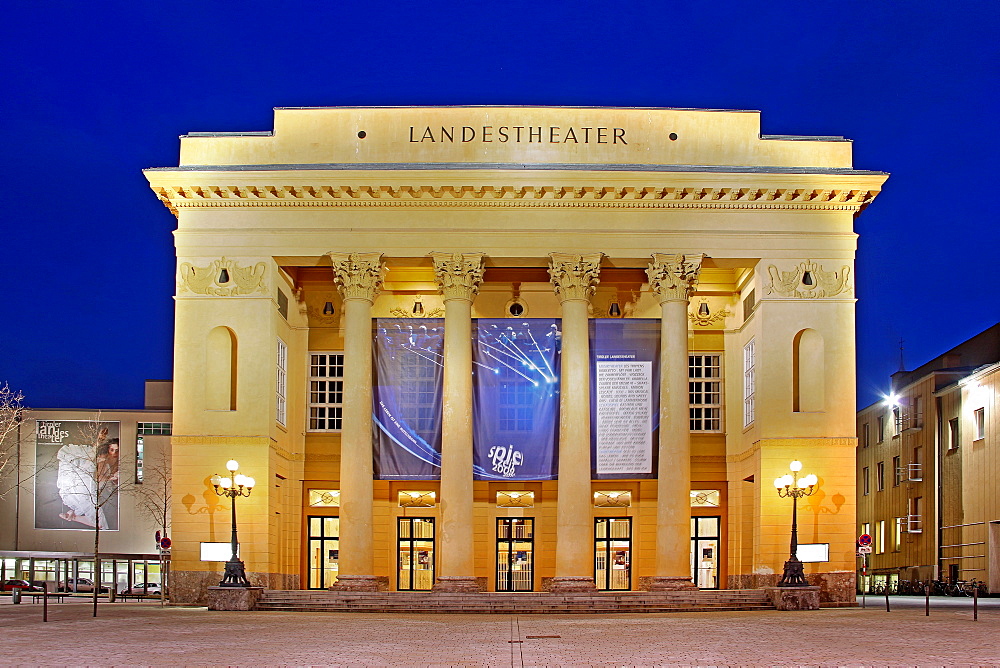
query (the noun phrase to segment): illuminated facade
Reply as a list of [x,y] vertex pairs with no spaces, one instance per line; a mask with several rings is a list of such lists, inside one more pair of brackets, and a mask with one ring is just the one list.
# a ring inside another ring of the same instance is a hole
[[229,515],[207,480],[234,456],[259,485],[239,506],[242,551],[251,579],[272,588],[421,589],[498,591],[752,587],[775,583],[787,554],[790,509],[769,483],[797,458],[820,477],[819,491],[800,510],[800,542],[829,545],[829,558],[805,570],[829,601],[849,600],[854,591],[854,217],[877,196],[886,174],[853,169],[850,142],[838,137],[761,136],[757,112],[650,109],[452,107],[277,109],[273,133],[192,133],[182,138],[180,166],[146,170],[152,190],[178,218],[173,459],[175,484],[173,598],[200,601],[219,570],[199,560],[199,543],[226,540]]
[[997,414],[1000,403],[1000,323],[916,369],[894,373],[888,398],[858,412],[858,530],[873,537],[873,551],[869,558],[870,586],[888,581],[971,580],[985,581],[992,592],[1000,591],[1000,491],[995,481],[1000,472]]

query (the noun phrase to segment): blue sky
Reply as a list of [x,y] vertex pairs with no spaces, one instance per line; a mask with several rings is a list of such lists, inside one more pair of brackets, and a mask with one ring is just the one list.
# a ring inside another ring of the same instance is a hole
[[995,187],[1000,11],[996,2],[617,2],[257,2],[48,2],[8,3],[3,27],[2,155],[5,177],[1,214],[7,268],[0,276],[7,299],[0,336],[0,379],[24,391],[29,405],[41,407],[139,407],[143,379],[171,377],[174,219],[149,190],[141,169],[178,164],[178,136],[189,131],[269,130],[274,106],[481,104],[644,106],[759,109],[765,134],[842,135],[854,140],[855,167],[892,173],[883,192],[855,224],[860,237],[857,262],[859,405],[873,402],[899,364],[899,338],[904,339],[906,364],[911,369],[1000,320],[1000,298],[996,296],[997,213],[988,203]]

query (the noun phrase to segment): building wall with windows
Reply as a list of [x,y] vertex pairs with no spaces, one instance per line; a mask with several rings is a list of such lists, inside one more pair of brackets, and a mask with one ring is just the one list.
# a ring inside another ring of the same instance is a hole
[[273,132],[189,134],[181,139],[180,165],[146,170],[151,187],[178,220],[173,458],[175,487],[175,598],[200,601],[218,573],[197,558],[198,544],[225,535],[229,515],[207,481],[233,456],[259,486],[239,504],[242,551],[252,578],[271,587],[371,587],[584,588],[626,582],[630,589],[691,586],[756,586],[776,582],[787,554],[791,507],[770,484],[796,458],[821,481],[800,510],[800,541],[830,544],[830,561],[806,565],[829,601],[853,596],[854,489],[854,217],[877,196],[886,174],[853,169],[850,141],[835,137],[761,136],[758,112],[689,110],[451,107],[447,108],[277,109]]
[[[886,399],[858,412],[858,531],[872,533],[875,547],[869,561],[873,582],[888,580],[975,579],[987,581],[992,591],[1000,591],[1000,547],[996,533],[1000,525],[997,486],[990,482],[998,467],[995,425],[988,416],[995,415],[997,363],[1000,358],[1000,325],[996,325],[918,368],[894,374]],[[884,470],[884,485],[879,481],[879,469]],[[885,527],[885,539],[881,541],[879,527]]]
[[[20,486],[0,500],[0,559],[5,578],[63,581],[68,577],[94,577],[95,523],[100,523],[100,541],[105,585],[113,581],[118,589],[143,581],[160,581],[160,557],[153,535],[164,526],[139,510],[143,493],[154,494],[152,487],[165,476],[169,479],[172,416],[169,404],[171,391],[170,381],[146,381],[146,409],[113,410],[32,409],[27,412],[19,434]],[[100,455],[102,451],[118,454],[117,458]]]

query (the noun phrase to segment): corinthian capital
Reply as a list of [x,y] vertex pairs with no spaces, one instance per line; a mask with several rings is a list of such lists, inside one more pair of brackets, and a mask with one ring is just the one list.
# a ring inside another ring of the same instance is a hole
[[382,284],[385,270],[381,260],[382,254],[377,252],[365,253],[341,253],[331,252],[327,254],[331,259],[335,283],[343,299],[362,299],[372,303],[378,295]]
[[653,253],[651,262],[646,271],[651,287],[658,297],[661,303],[674,300],[688,301],[691,294],[697,286],[702,262],[704,254],[673,254]]
[[440,291],[446,301],[450,299],[463,299],[471,302],[477,294],[484,275],[484,253],[460,253],[432,252],[431,256],[433,260],[435,275]]
[[600,263],[603,257],[603,253],[592,253],[583,255],[560,253],[550,253],[550,262],[549,273],[557,296],[561,302],[571,300],[588,300],[594,293],[599,282]]

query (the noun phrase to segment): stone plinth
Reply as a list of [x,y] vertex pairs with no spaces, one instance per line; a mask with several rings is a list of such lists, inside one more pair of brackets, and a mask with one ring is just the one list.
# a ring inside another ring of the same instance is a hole
[[640,585],[644,590],[651,591],[692,591],[697,589],[689,577],[671,576],[653,576],[640,579]]
[[562,576],[543,579],[543,590],[551,592],[560,593],[595,592],[596,586],[593,577],[581,576]]
[[335,591],[366,591],[370,592],[377,591],[385,591],[389,589],[388,577],[384,576],[368,576],[346,575],[339,575],[336,583],[329,588]]
[[480,583],[476,577],[448,576],[440,576],[436,581],[433,587],[433,592],[447,592],[478,593],[484,590],[480,588]]
[[768,596],[777,609],[782,611],[815,610],[820,609],[820,588],[816,586],[807,586],[803,587],[771,587],[766,589]]
[[255,610],[257,603],[264,591],[264,587],[231,587],[209,586],[208,591],[208,609],[216,611],[248,611]]

